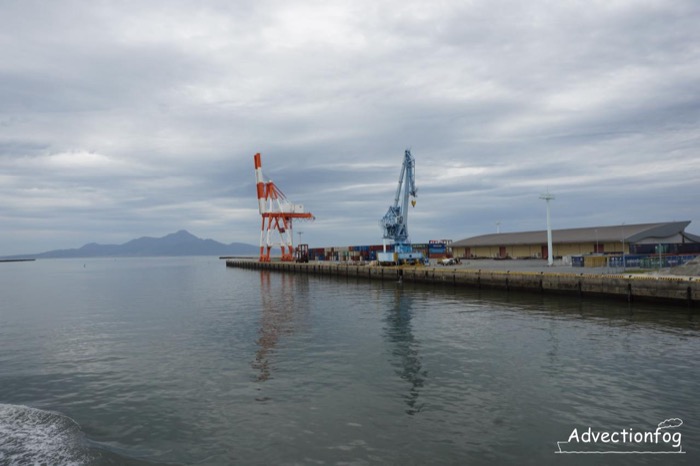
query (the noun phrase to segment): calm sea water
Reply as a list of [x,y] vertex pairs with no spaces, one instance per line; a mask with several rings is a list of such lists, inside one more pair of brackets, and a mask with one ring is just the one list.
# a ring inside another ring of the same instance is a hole
[[[143,259],[59,260],[0,264],[0,464],[147,464],[641,464],[698,464],[700,460],[700,336],[699,315],[682,308],[635,305],[561,297],[478,291],[228,269],[216,258],[157,258]],[[557,454],[558,442],[585,431],[654,431],[660,421],[682,418],[682,426],[661,431],[681,434],[683,455],[597,455]]]

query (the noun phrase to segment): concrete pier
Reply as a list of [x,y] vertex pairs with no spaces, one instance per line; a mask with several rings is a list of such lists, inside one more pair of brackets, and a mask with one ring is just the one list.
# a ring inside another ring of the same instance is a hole
[[280,272],[345,277],[354,277],[366,279],[449,285],[464,287],[530,291],[534,292],[568,294],[574,296],[604,296],[627,301],[652,301],[691,306],[697,306],[700,300],[700,277],[653,276],[634,274],[600,274],[539,272],[441,267],[384,267],[351,265],[342,263],[313,263],[303,264],[276,262],[264,263],[252,260],[233,259],[226,261],[226,267],[276,271]]

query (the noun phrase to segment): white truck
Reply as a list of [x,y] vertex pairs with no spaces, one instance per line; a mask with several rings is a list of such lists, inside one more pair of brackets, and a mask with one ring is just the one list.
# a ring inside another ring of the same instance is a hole
[[459,264],[459,259],[455,258],[445,258],[438,261],[438,264],[445,266],[454,265]]

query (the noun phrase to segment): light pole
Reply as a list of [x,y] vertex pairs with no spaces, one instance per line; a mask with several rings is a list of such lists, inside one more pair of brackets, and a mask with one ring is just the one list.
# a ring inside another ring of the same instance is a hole
[[626,268],[625,259],[625,239],[624,228],[625,222],[623,222],[622,225],[622,257],[623,273],[625,269]]
[[595,251],[594,251],[597,255],[599,247],[598,244],[598,229],[595,229],[595,237],[596,241],[595,246]]
[[541,194],[539,198],[546,201],[547,225],[547,234],[548,256],[548,266],[553,266],[553,255],[552,236],[550,218],[550,206],[549,201],[555,199],[555,196],[547,191],[545,194]]
[[497,223],[496,221],[497,233],[498,234],[500,234],[500,227],[501,223],[499,220]]
[[297,233],[299,237],[298,244],[299,246],[301,243],[301,235],[305,232],[301,231],[298,231]]

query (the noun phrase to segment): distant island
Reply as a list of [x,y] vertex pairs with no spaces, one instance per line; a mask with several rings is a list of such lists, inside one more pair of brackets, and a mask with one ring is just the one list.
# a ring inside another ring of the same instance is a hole
[[7,260],[19,258],[26,259],[55,258],[123,257],[172,256],[238,256],[255,255],[259,253],[259,247],[244,243],[238,243],[224,244],[211,239],[201,239],[185,230],[179,231],[159,238],[147,237],[138,238],[119,245],[103,245],[95,243],[90,243],[76,249],[70,249],[54,250],[36,254],[25,254],[13,256],[6,256],[0,259]]

